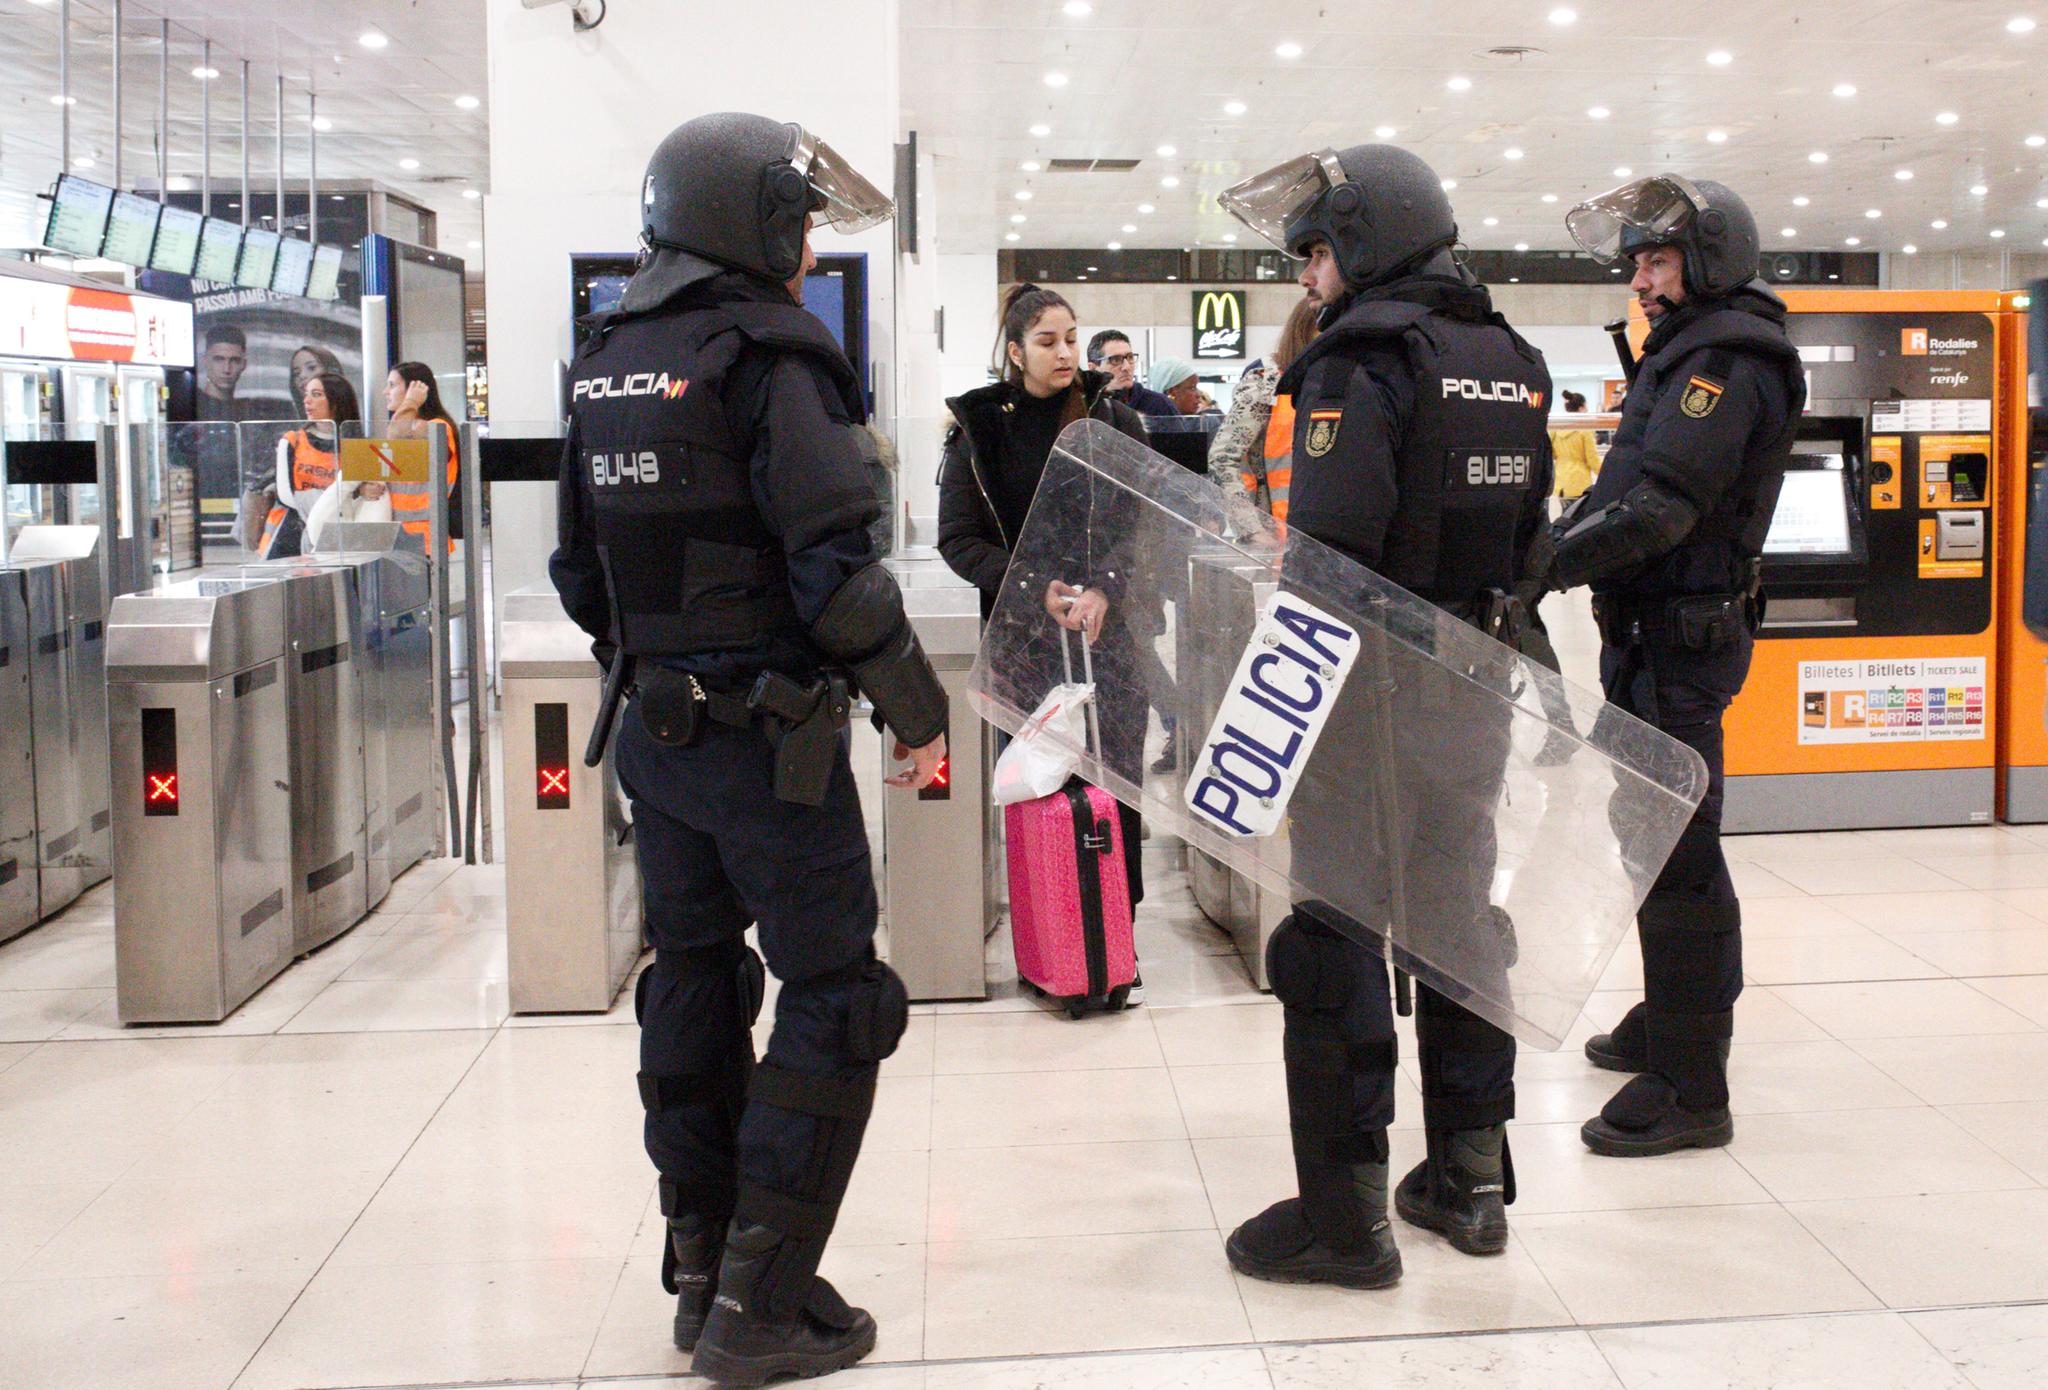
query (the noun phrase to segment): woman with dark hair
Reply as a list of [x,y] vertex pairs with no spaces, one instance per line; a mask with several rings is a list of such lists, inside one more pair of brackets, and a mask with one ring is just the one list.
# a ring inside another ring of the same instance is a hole
[[[951,569],[979,589],[984,619],[991,613],[1011,562],[1012,552],[1058,436],[1067,425],[1086,418],[1103,421],[1143,445],[1146,437],[1139,415],[1107,394],[1112,380],[1107,374],[1080,369],[1076,317],[1068,301],[1052,290],[1021,283],[1004,295],[994,365],[998,381],[947,401],[954,420],[945,441],[940,483],[938,550]],[[1044,593],[1049,616],[1093,645],[1099,691],[1137,693],[1135,638],[1123,622],[1107,622],[1132,576],[1118,567],[1101,575],[1073,575],[1082,587],[1055,578]],[[1105,760],[1142,780],[1142,745],[1146,724],[1145,706],[1119,711],[1105,702],[1102,723]],[[1142,900],[1141,823],[1135,809],[1120,805],[1132,906]],[[1130,1002],[1139,1002],[1141,986],[1133,987]]]
[[275,477],[276,498],[269,511],[257,553],[264,558],[299,555],[311,549],[306,526],[323,493],[337,482],[340,424],[360,422],[360,405],[351,383],[340,373],[319,372],[302,387],[302,401],[308,425],[289,432],[279,441]]
[[[389,417],[389,437],[425,440],[436,425],[444,434],[448,464],[443,486],[449,497],[450,550],[461,531],[456,492],[459,458],[456,422],[442,403],[433,371],[424,363],[409,361],[398,363],[387,375],[382,402]],[[389,484],[388,491],[394,515],[424,552],[430,523],[428,518],[431,496],[426,484]],[[387,494],[386,484],[364,484],[357,497],[370,501]]]
[[289,360],[291,387],[295,396],[302,396],[305,384],[323,373],[343,375],[344,370],[338,358],[332,351],[318,345],[306,344],[294,351]]

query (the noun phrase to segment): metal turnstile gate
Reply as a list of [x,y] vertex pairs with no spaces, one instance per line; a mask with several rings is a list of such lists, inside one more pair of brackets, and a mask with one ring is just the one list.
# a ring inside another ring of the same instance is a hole
[[256,580],[201,579],[116,599],[109,628],[108,681],[113,778],[113,838],[122,869],[115,881],[117,1006],[123,1023],[212,1022],[224,1018],[290,962],[294,954],[292,805],[283,775],[289,761],[283,585]]
[[586,635],[569,619],[552,587],[521,589],[505,596],[500,619],[508,956],[511,1009],[516,1013],[608,1011],[644,946],[639,873],[625,804],[615,770],[616,736],[597,770],[583,766],[583,750],[601,698],[601,672]]
[[30,626],[25,573],[11,567],[0,567],[0,940],[6,940],[32,927],[40,919],[37,833],[30,672]]

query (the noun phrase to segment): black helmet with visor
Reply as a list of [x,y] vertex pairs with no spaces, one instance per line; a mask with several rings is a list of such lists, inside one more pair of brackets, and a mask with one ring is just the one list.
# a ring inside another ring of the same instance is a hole
[[1390,145],[1358,145],[1339,151],[1325,148],[1290,160],[1227,189],[1219,198],[1222,206],[1270,244],[1296,258],[1304,258],[1315,241],[1328,242],[1347,287],[1358,292],[1410,271],[1437,250],[1453,245],[1458,235],[1454,215],[1438,174],[1424,161],[1406,150]]
[[1590,255],[1606,264],[1622,263],[1639,251],[1667,246],[1678,248],[1683,256],[1683,283],[1689,296],[1718,299],[1757,277],[1761,244],[1753,216],[1742,199],[1724,184],[1666,173],[1639,179],[1583,202],[1566,215],[1567,228],[1576,243]]

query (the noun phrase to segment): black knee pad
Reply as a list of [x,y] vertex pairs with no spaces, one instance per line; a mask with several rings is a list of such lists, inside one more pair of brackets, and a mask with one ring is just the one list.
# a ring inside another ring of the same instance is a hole
[[864,1062],[878,1062],[893,1054],[907,1029],[909,1002],[904,982],[890,967],[879,961],[872,961],[864,969],[847,1003],[847,1035],[849,1047],[855,1057]]
[[1267,946],[1266,965],[1274,995],[1287,1007],[1316,1012],[1340,1011],[1348,1004],[1358,983],[1352,948],[1344,939],[1318,924],[1305,926],[1300,914],[1290,914],[1276,929]]

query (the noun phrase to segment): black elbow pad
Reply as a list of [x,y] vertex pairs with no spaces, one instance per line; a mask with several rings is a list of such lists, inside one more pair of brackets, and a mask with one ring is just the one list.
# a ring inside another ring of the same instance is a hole
[[1636,566],[1669,552],[1689,534],[1700,519],[1697,509],[1683,497],[1651,480],[1638,485],[1616,502],[1573,519],[1573,524],[1557,533],[1553,583],[1558,588],[1575,587]]
[[901,593],[893,578],[878,564],[862,568],[836,592],[810,631],[827,656],[847,666],[885,724],[907,745],[920,748],[947,732],[950,704],[903,609]]

